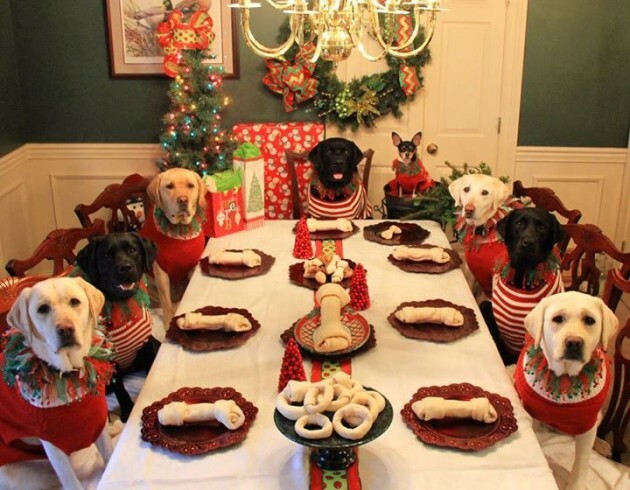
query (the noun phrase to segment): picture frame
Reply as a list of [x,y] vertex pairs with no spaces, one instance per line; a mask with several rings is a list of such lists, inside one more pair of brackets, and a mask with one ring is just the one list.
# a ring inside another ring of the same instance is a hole
[[[163,71],[163,53],[155,35],[156,26],[165,19],[168,12],[165,6],[168,2],[160,0],[106,0],[107,24],[109,43],[110,72],[112,77],[151,77],[166,76]],[[203,0],[204,5],[210,4],[208,11],[212,19],[215,38],[210,47],[211,51],[216,54],[216,58],[207,60],[209,64],[224,65],[224,79],[239,79],[237,24],[237,11],[228,7],[230,0]]]

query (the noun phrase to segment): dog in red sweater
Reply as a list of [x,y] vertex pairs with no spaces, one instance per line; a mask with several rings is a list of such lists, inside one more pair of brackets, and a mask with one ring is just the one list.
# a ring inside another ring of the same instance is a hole
[[[205,245],[205,236],[203,232],[203,223],[206,219],[206,202],[205,198],[206,188],[199,175],[192,171],[181,168],[172,168],[154,177],[147,188],[147,192],[153,203],[153,211],[147,214],[145,223],[139,234],[157,244],[158,252],[153,267],[153,274],[163,314],[164,322],[167,327],[174,313],[172,291],[183,291],[192,271],[201,258]],[[174,299],[178,300],[176,294]]]
[[104,295],[82,278],[50,278],[22,291],[7,316],[7,322],[13,328],[7,332],[7,343],[0,357],[3,374],[0,389],[0,466],[30,460],[48,458],[65,489],[82,488],[69,460],[69,454],[96,443],[106,464],[109,459],[112,449],[109,437],[105,387],[112,373],[112,366],[109,361],[112,353],[110,345],[101,331],[97,329],[98,316],[104,304]]
[[601,409],[605,401],[610,384],[610,361],[604,351],[618,329],[618,320],[602,299],[574,291],[557,294],[544,299],[525,317],[525,325],[529,336],[519,358],[515,373],[515,386],[526,410],[536,419],[562,432],[575,436],[576,449],[574,462],[566,488],[573,490],[586,489],[590,452],[595,440]]
[[434,182],[419,158],[417,152],[417,148],[420,144],[422,136],[421,132],[416,133],[410,141],[403,140],[396,132],[392,132],[392,140],[393,144],[398,150],[398,158],[393,161],[392,168],[395,172],[395,178],[388,183],[391,194],[398,196],[405,194],[415,197],[416,193],[425,191],[434,185]]

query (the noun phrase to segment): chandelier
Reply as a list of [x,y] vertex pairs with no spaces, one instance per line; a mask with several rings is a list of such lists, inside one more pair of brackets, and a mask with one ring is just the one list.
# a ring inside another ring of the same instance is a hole
[[[445,10],[440,7],[440,0],[265,0],[273,7],[289,15],[290,34],[286,41],[276,47],[268,47],[257,41],[252,32],[250,24],[251,9],[262,7],[261,3],[250,0],[240,0],[230,6],[241,10],[241,26],[245,42],[254,53],[265,58],[277,58],[282,56],[296,43],[301,47],[311,43],[315,46],[314,52],[309,61],[314,62],[319,58],[337,63],[348,58],[354,47],[358,48],[363,57],[370,61],[377,61],[388,55],[401,58],[408,58],[419,54],[430,44],[435,28],[437,12]],[[393,32],[402,15],[410,26],[410,34],[405,40],[397,39]],[[375,40],[378,52],[370,53],[364,41],[366,36]],[[416,47],[415,42],[423,31],[422,17],[426,13],[426,34],[423,42]]]

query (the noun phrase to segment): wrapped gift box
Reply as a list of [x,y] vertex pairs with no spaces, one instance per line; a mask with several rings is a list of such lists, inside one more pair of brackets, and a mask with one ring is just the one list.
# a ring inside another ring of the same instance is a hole
[[246,141],[235,150],[233,160],[233,165],[234,169],[240,171],[243,179],[243,208],[245,211],[245,228],[249,230],[263,225],[265,216],[264,195],[265,184],[264,177],[264,161],[260,149],[254,144]]
[[245,229],[243,201],[243,190],[241,172],[234,170],[229,170],[212,175],[204,176],[204,181],[208,189],[206,196],[207,203],[205,231],[206,235],[212,237],[219,237]]
[[[264,215],[266,219],[293,219],[293,214],[291,192],[291,184],[285,154],[286,149],[298,152],[308,152],[324,138],[324,125],[317,122],[292,122],[290,123],[250,123],[236,124],[233,128],[233,134],[240,142],[250,142],[254,144],[260,149],[264,163]],[[312,170],[310,163],[297,166],[298,187],[305,190]],[[305,193],[300,202],[306,202]]]

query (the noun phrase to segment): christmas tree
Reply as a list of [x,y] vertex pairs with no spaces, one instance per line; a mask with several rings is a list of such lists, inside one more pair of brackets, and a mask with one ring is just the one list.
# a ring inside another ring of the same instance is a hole
[[263,209],[263,199],[261,186],[258,177],[256,173],[254,173],[251,184],[251,189],[248,201],[247,208],[247,212],[254,213],[252,212],[257,212]]
[[174,167],[180,167],[192,170],[201,175],[212,174],[231,167],[232,157],[235,143],[231,133],[221,127],[222,113],[229,100],[222,94],[223,66],[214,66],[206,63],[210,56],[206,50],[214,38],[211,17],[204,11],[195,12],[186,24],[184,14],[175,9],[158,29],[158,39],[165,52],[165,72],[174,78],[169,87],[170,109],[164,117],[162,133],[160,137],[161,145],[165,152],[157,164],[161,171]]

